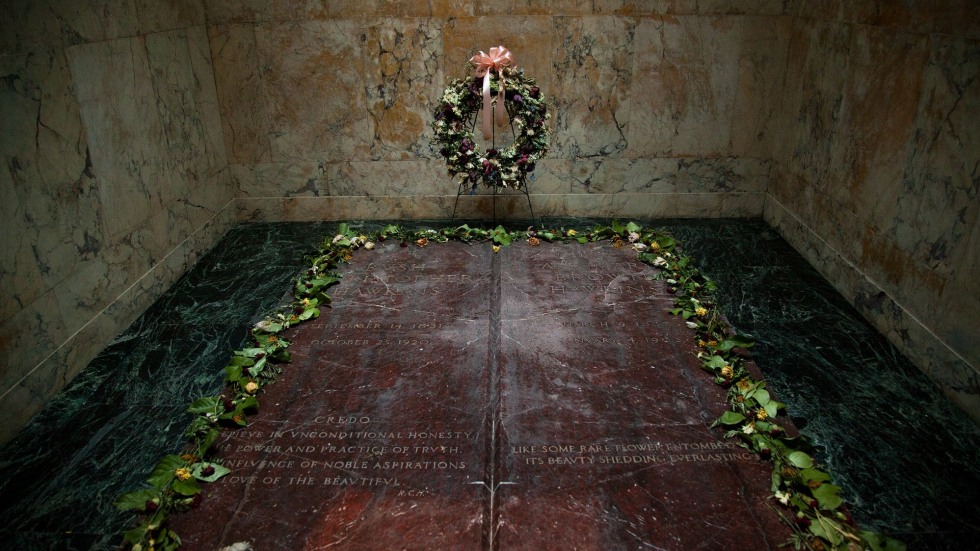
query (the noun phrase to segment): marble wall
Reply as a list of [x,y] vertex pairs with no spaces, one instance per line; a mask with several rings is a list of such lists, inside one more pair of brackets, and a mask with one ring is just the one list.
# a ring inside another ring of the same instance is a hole
[[829,2],[801,11],[793,21],[789,41],[782,137],[773,151],[774,165],[765,215],[851,302],[970,414],[980,421],[980,245],[980,95],[980,3],[965,1],[931,2]]
[[0,249],[0,441],[5,441],[121,331],[235,223],[234,194],[221,127],[203,2],[191,0],[166,2],[148,0],[19,0],[5,3],[5,15],[0,21],[0,179],[3,245]]
[[[732,15],[732,6],[699,7],[697,2],[570,1],[420,2],[239,2],[212,0],[206,4],[224,134],[232,170],[240,191],[239,209],[243,220],[302,220],[332,218],[449,217],[457,188],[430,142],[431,111],[449,80],[469,74],[468,58],[501,43],[513,51],[517,61],[553,100],[552,152],[539,166],[532,188],[535,214],[706,216],[761,216],[771,163],[772,129],[785,67],[785,47],[792,23],[781,2],[759,2]],[[511,217],[528,214],[523,196],[502,200],[500,208]],[[463,197],[463,216],[490,209],[487,199]]]

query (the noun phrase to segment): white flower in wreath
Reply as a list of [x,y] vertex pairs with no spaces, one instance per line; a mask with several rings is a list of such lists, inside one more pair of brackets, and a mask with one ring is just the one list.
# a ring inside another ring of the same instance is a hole
[[646,244],[642,243],[634,243],[633,246],[634,250],[638,251],[636,252],[641,252],[647,249],[648,247]]
[[333,238],[332,243],[336,244],[337,243],[345,238],[345,235],[343,234],[338,234]]
[[530,136],[534,135],[534,130],[532,129],[528,129],[526,132],[527,135]]
[[636,232],[630,232],[628,236],[628,239],[630,243],[634,243],[640,239],[640,234]]
[[667,266],[668,265],[667,260],[660,256],[659,256],[654,260],[653,265],[656,267],[662,268]]
[[687,327],[691,329],[695,329],[698,327],[697,323],[689,321],[686,322]]

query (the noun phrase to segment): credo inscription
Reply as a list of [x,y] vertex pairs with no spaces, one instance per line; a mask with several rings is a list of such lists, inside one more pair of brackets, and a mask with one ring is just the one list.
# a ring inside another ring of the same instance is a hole
[[[316,416],[301,428],[284,427],[271,431],[245,429],[235,433],[240,439],[237,443],[227,442],[219,445],[217,449],[227,455],[222,464],[233,471],[225,481],[236,484],[258,484],[270,486],[327,486],[398,487],[398,496],[417,497],[426,495],[426,490],[404,480],[405,473],[428,471],[463,471],[469,464],[462,457],[465,447],[477,438],[477,433],[470,431],[415,429],[390,430],[371,427],[371,418],[362,414]],[[254,454],[263,454],[261,459],[253,458]]]
[[756,459],[754,455],[743,450],[734,443],[713,440],[701,442],[667,443],[655,441],[621,444],[602,443],[570,444],[512,445],[509,453],[518,457],[526,465],[542,466],[547,465],[567,466],[572,465],[618,465],[693,462],[720,462]]

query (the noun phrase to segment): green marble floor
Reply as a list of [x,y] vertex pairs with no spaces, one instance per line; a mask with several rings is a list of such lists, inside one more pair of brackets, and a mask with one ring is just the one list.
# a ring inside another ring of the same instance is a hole
[[[980,475],[973,467],[980,462],[980,429],[961,413],[824,281],[818,273],[761,220],[675,220],[650,222],[673,233],[700,262],[704,271],[719,282],[721,308],[738,329],[759,338],[752,354],[798,426],[813,440],[839,484],[844,487],[853,514],[864,527],[894,535],[914,549],[965,549],[980,539]],[[0,540],[13,549],[113,549],[132,517],[115,511],[111,503],[121,491],[137,486],[160,456],[179,449],[189,416],[183,411],[194,397],[215,393],[221,384],[225,359],[244,341],[247,327],[282,298],[303,257],[333,226],[324,223],[243,225],[235,229],[98,357],[12,441],[0,449]],[[546,224],[591,227],[593,220],[563,219]]]

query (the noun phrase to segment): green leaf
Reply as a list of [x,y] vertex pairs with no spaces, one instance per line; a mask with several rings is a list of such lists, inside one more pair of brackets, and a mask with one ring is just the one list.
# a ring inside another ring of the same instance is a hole
[[860,536],[869,546],[872,551],[906,551],[906,544],[881,534],[869,531],[861,531]]
[[611,228],[614,233],[618,234],[622,234],[626,228],[617,220],[613,220],[611,224]]
[[840,531],[840,524],[824,516],[817,517],[817,522],[813,523],[811,527],[819,525],[822,529],[824,539],[830,541],[834,549],[837,549],[843,542],[843,537]]
[[353,235],[349,223],[341,223],[338,227],[338,234],[349,235],[347,236]]
[[760,388],[755,391],[749,395],[747,395],[747,399],[749,397],[754,398],[759,405],[763,407],[770,403],[770,395],[768,391]]
[[801,451],[793,451],[787,458],[791,464],[798,468],[805,469],[813,467],[813,460],[809,455]]
[[540,232],[539,231],[538,236],[548,242],[552,242],[555,238],[555,234],[550,232]]
[[257,410],[259,406],[259,400],[254,396],[250,396],[239,402],[238,407],[243,410]]
[[802,470],[801,469],[800,474],[804,480],[808,481],[816,481],[823,482],[831,480],[831,478],[829,474],[819,469],[813,468],[806,468]]
[[640,226],[635,223],[631,221],[627,224],[625,228],[627,232],[634,232],[639,233],[642,229]]
[[823,484],[812,490],[812,493],[821,508],[827,510],[835,510],[843,504],[843,500],[839,495],[840,488],[832,484]]
[[772,418],[778,415],[778,406],[779,402],[771,401],[766,403],[763,407],[769,417]]
[[248,368],[248,372],[253,378],[258,376],[262,372],[266,365],[267,361],[267,357],[262,357],[252,366]]
[[584,236],[580,237],[577,237],[576,240],[578,243],[583,244],[587,243],[588,242],[588,238]]
[[718,420],[721,424],[726,425],[735,425],[740,423],[746,419],[745,415],[737,412],[731,411],[726,411]]
[[253,348],[248,348],[234,352],[235,355],[241,356],[249,358],[255,358],[259,354],[263,354],[267,351],[263,348],[257,347],[251,347]]
[[177,493],[186,496],[192,496],[198,493],[200,493],[201,489],[197,481],[193,477],[186,480],[175,479],[173,486],[173,490]]
[[182,467],[186,464],[179,456],[171,454],[163,457],[154,468],[147,482],[157,489],[164,489],[175,477],[175,470]]
[[158,496],[159,490],[155,489],[142,489],[125,493],[118,498],[114,504],[118,510],[123,511],[136,509],[141,511],[144,509],[146,502],[151,500]]
[[254,360],[250,358],[242,356],[238,356],[236,355],[231,358],[228,365],[245,366],[254,365]]
[[670,312],[673,315],[677,315],[684,311],[683,308],[673,308],[675,309],[671,309]]
[[188,412],[193,413],[207,413],[216,412],[221,403],[221,399],[217,397],[203,397],[194,401],[188,408]]
[[493,230],[491,235],[492,241],[501,245],[505,246],[510,245],[512,241],[512,237],[502,226],[498,226],[497,228]]
[[229,365],[225,367],[226,374],[226,380],[230,382],[236,382],[242,379],[242,365]]
[[771,476],[771,491],[774,493],[780,490],[783,481],[782,477],[780,473],[781,469],[773,469]]
[[203,438],[202,438],[198,447],[198,453],[203,456],[211,447],[216,440],[220,433],[220,431],[215,427],[211,427],[205,434]]
[[124,540],[131,545],[139,544],[145,537],[149,531],[150,519],[145,519],[135,527],[124,534]]
[[[192,469],[192,475],[197,479],[204,482],[213,482],[224,476],[225,476],[232,471],[228,468],[218,464],[205,462],[201,462],[194,465]],[[214,470],[212,474],[206,476],[201,473],[209,467],[210,467]]]
[[709,367],[716,369],[720,369],[727,365],[727,361],[722,357],[717,355],[712,355],[706,364]]

